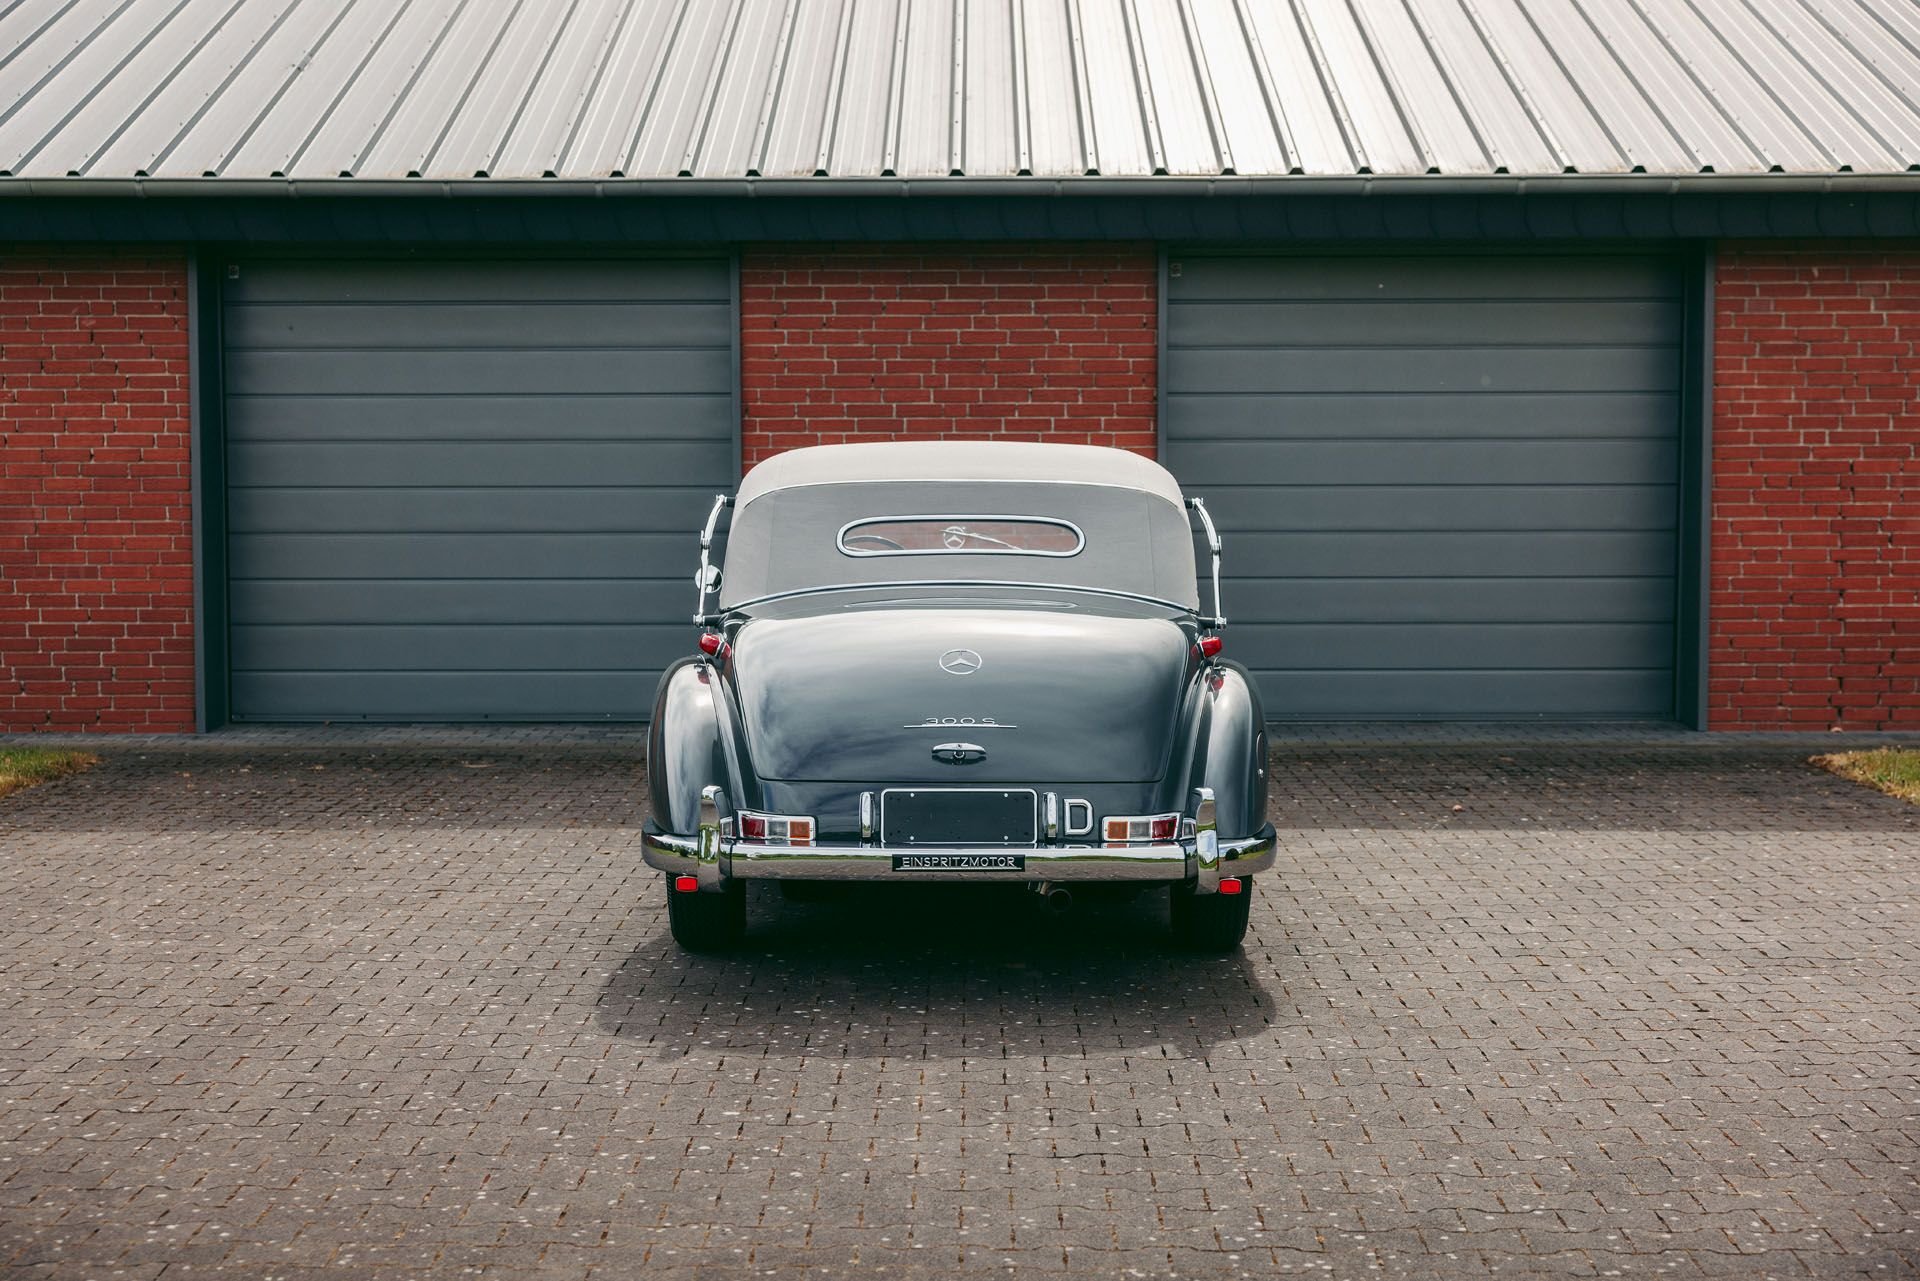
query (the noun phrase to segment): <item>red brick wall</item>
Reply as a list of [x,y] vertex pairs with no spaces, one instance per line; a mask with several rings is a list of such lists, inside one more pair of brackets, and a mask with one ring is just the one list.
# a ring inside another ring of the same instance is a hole
[[1112,445],[1151,455],[1155,448],[1157,265],[1151,246],[935,247],[756,250],[743,256],[741,274],[744,458],[749,466],[775,453],[808,444],[905,438],[982,437]]
[[194,720],[186,272],[179,256],[96,256],[0,256],[0,731],[65,730],[190,731]]
[[1920,728],[1920,246],[1866,251],[1757,246],[1722,249],[1716,283],[1709,725],[1714,728]]

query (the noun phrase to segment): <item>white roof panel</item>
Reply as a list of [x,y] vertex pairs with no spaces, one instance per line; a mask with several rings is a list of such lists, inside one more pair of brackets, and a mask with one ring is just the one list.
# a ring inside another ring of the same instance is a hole
[[1006,177],[1421,174],[1894,174],[1920,171],[1920,7],[1911,0],[128,0],[18,0],[0,7],[0,177],[123,179],[677,178]]

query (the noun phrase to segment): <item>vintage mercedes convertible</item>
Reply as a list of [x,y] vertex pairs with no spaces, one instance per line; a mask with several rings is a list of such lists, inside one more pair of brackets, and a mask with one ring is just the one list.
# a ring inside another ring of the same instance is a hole
[[[1164,884],[1174,935],[1189,948],[1228,951],[1244,938],[1254,877],[1273,865],[1276,832],[1266,820],[1265,737],[1261,701],[1244,668],[1220,658],[1219,539],[1200,499],[1184,499],[1171,474],[1151,461],[1119,450],[1070,445],[940,442],[819,446],[761,462],[733,497],[718,496],[701,537],[697,650],[664,672],[648,738],[651,812],[643,833],[645,861],[664,874],[672,935],[688,950],[724,950],[744,935],[746,881],[1023,881],[1060,909],[1088,883]],[[1200,611],[1193,520],[1212,553],[1212,614]],[[724,576],[711,555],[727,515]]]

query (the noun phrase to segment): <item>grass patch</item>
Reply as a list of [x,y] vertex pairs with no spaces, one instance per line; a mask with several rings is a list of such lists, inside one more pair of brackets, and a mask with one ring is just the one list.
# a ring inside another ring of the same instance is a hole
[[1920,803],[1920,749],[1882,748],[1872,750],[1831,754],[1812,757],[1812,763],[1842,777],[1877,789],[1910,802]]
[[20,749],[0,748],[0,797],[33,785],[85,770],[98,762],[98,757],[85,752],[28,748]]

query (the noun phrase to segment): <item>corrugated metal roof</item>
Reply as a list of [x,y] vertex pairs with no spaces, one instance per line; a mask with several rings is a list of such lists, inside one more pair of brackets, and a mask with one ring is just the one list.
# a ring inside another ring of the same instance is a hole
[[1920,7],[1911,0],[0,0],[0,175],[19,178],[436,179],[1246,175],[1889,174],[1920,168]]

